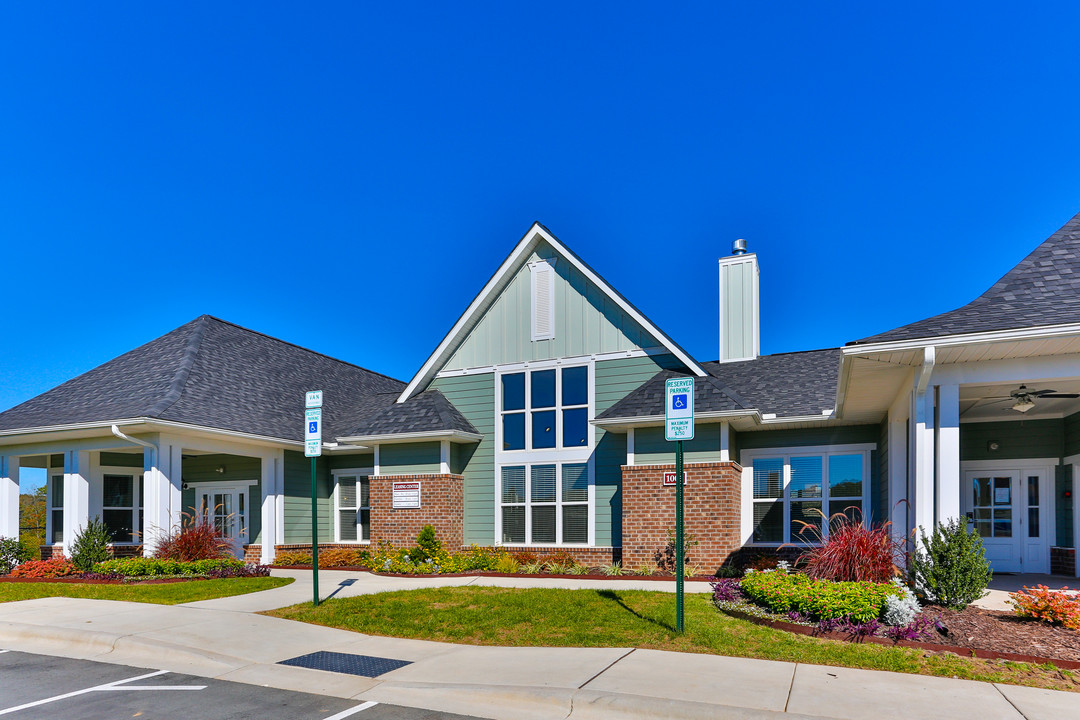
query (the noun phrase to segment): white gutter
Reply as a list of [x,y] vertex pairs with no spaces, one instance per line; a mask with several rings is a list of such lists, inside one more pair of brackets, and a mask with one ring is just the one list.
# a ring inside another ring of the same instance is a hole
[[139,425],[156,426],[172,429],[177,429],[223,436],[233,438],[263,442],[275,445],[285,445],[303,448],[304,442],[223,429],[164,420],[149,417],[124,419],[27,428],[0,431],[0,441],[15,438],[22,435],[71,431],[107,429],[113,426]]
[[427,440],[447,440],[461,442],[479,442],[485,437],[481,434],[473,433],[457,430],[442,430],[440,431],[420,432],[344,437],[337,438],[339,443],[362,444],[379,443],[384,444],[413,442]]
[[1064,336],[1080,334],[1080,323],[1072,323],[1062,325],[1000,331],[933,337],[899,341],[850,345],[841,348],[842,356],[849,356],[875,353],[898,352],[920,349],[928,345],[942,347],[999,342],[1012,342],[1024,340],[1050,339]]
[[[665,421],[665,415],[652,415],[621,418],[603,419],[594,419],[589,422],[597,427],[617,429],[621,428],[640,427],[663,425]],[[760,421],[760,413],[756,410],[738,410],[736,411],[716,411],[697,413],[693,414],[695,421],[709,421],[720,422],[734,418],[743,417],[751,417]]]
[[120,431],[119,427],[115,423],[111,427],[111,431],[114,436],[122,440],[151,449],[152,453],[151,460],[151,467],[156,467],[159,450],[157,445],[150,442],[135,438],[127,435]]
[[919,372],[916,391],[919,394],[924,393],[928,386],[936,360],[936,350],[934,345],[927,345],[923,351],[923,362]]

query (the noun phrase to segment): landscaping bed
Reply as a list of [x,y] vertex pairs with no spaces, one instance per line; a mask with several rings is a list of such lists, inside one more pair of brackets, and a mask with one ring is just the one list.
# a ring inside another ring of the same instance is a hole
[[[335,566],[320,566],[320,570],[356,572],[366,572],[377,576],[411,578],[436,577],[450,578],[461,577],[492,577],[515,578],[529,577],[536,578],[607,580],[623,580],[630,581],[637,580],[674,582],[675,576],[666,574],[640,575],[633,574],[613,575],[601,573],[581,573],[575,574],[542,572],[536,573],[517,572],[513,573],[479,570],[474,570],[455,573],[399,573],[373,570],[367,567],[357,565]],[[273,564],[273,569],[312,570],[312,565],[285,565]],[[711,582],[716,578],[706,575],[685,576],[685,581]]]

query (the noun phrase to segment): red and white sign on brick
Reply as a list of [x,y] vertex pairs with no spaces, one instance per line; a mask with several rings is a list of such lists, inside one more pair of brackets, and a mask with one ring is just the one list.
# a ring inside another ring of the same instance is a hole
[[395,509],[412,509],[421,507],[421,482],[393,482],[392,501],[392,507]]
[[[674,487],[676,484],[676,473],[672,471],[665,471],[663,474],[663,485],[666,487]],[[687,485],[687,481],[688,479],[685,470],[683,474],[684,486]]]

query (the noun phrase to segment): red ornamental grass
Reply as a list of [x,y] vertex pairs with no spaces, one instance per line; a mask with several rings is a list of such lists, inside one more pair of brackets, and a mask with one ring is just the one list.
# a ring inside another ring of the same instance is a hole
[[857,581],[886,582],[897,574],[896,559],[901,551],[901,540],[893,537],[890,532],[890,522],[874,527],[867,527],[861,520],[839,513],[829,518],[829,536],[823,540],[816,526],[807,525],[811,532],[817,532],[821,544],[806,551],[800,558],[807,574],[813,577],[835,581]]
[[161,559],[190,561],[231,557],[232,551],[231,543],[208,521],[202,518],[195,518],[175,529],[168,535],[160,539],[155,549],[154,556]]

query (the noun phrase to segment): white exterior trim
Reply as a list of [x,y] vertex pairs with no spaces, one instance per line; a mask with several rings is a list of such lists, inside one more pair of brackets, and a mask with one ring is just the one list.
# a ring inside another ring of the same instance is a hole
[[1048,339],[1076,334],[1080,334],[1080,322],[1060,325],[1046,326],[1020,329],[930,337],[908,340],[843,346],[841,350],[843,357],[856,356],[866,354],[896,352],[917,349],[930,345],[941,347],[950,347],[963,345],[1038,339]]
[[457,377],[491,373],[499,370],[520,369],[553,366],[560,364],[580,364],[590,360],[598,362],[618,359],[647,357],[670,354],[669,349],[662,348],[636,349],[584,355],[563,357],[559,358],[471,367],[462,369],[442,370],[435,374],[434,378]]
[[402,403],[420,391],[438,371],[436,366],[441,365],[449,355],[451,350],[464,338],[466,329],[474,316],[480,313],[490,298],[502,289],[503,282],[513,271],[519,267],[538,242],[544,241],[557,253],[595,285],[624,312],[699,377],[706,377],[707,373],[694,359],[627,301],[602,278],[570,252],[564,245],[537,223],[533,225],[467,308],[398,398],[397,402]]
[[[360,494],[359,481],[362,476],[368,479],[370,494],[370,478],[376,475],[373,467],[365,468],[349,468],[333,469],[331,473],[333,480],[333,487],[331,495],[332,529],[335,544],[362,545],[370,545],[372,540],[364,540],[359,537],[356,541],[340,540],[339,511],[338,501],[339,497],[339,489],[338,480],[339,476],[356,476],[358,485],[357,490],[359,503]],[[369,524],[370,522],[370,506],[368,506],[369,514]],[[357,505],[358,509],[363,506]]]
[[379,444],[407,443],[428,440],[437,440],[451,442],[478,442],[483,439],[484,435],[458,430],[442,430],[438,431],[430,431],[406,433],[344,437],[339,439],[345,442],[367,444],[372,444],[376,449]]

